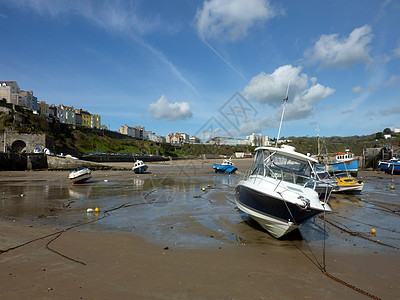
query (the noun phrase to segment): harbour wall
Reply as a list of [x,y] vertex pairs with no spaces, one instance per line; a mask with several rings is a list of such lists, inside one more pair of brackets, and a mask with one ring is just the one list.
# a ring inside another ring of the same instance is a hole
[[14,171],[33,170],[48,169],[47,159],[44,154],[36,153],[31,153],[27,154],[27,153],[20,154],[12,153],[0,153],[0,171]]
[[161,161],[165,161],[170,159],[168,157],[158,156],[136,155],[113,154],[112,154],[93,154],[89,155],[86,155],[79,157],[82,160],[89,161],[106,163],[107,162],[134,162],[137,160],[141,160],[145,162]]
[[37,170],[71,170],[80,167],[86,167],[92,170],[131,170],[131,168],[110,166],[106,164],[64,157],[46,155],[43,153],[30,153],[28,154],[24,153],[20,154],[10,153],[0,153],[0,171],[14,171]]

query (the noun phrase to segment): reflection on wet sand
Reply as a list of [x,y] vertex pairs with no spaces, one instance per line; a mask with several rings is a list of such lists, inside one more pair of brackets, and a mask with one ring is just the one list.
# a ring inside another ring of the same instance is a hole
[[[399,213],[399,190],[392,187],[400,184],[398,178],[393,179],[389,177],[366,172],[362,179],[367,183],[361,195],[334,194],[329,201],[334,212],[323,217],[338,227],[325,225],[322,218],[315,217],[301,227],[300,232],[296,232],[283,240],[276,241],[244,214],[238,211],[234,202],[234,188],[242,175],[215,174],[203,166],[190,167],[186,170],[181,166],[175,166],[174,171],[168,166],[169,173],[151,173],[139,176],[123,171],[119,177],[107,173],[95,172],[91,180],[81,185],[71,185],[58,174],[51,180],[29,180],[16,174],[2,180],[0,190],[1,199],[0,206],[3,217],[37,220],[44,225],[68,227],[72,224],[82,223],[97,216],[85,214],[88,208],[98,207],[101,213],[115,207],[124,206],[119,209],[108,213],[107,217],[85,228],[87,230],[134,232],[150,240],[188,247],[226,243],[279,243],[284,244],[299,240],[303,237],[311,246],[319,248],[322,240],[333,246],[339,243],[349,246],[356,245],[370,248],[370,241],[358,239],[342,232],[337,228],[344,228],[352,232],[368,235],[400,249],[400,237],[397,228]],[[376,230],[375,236],[371,236],[371,227]]]
[[[2,223],[2,250],[51,233],[62,232],[62,236],[51,245],[68,256],[87,262],[85,268],[45,250],[48,239],[38,241],[16,251],[2,252],[2,271],[0,276],[7,286],[17,286],[15,294],[19,294],[25,280],[48,291],[48,278],[54,279],[53,283],[62,282],[64,286],[58,291],[65,291],[65,282],[72,278],[68,286],[80,290],[84,282],[88,295],[100,298],[112,287],[124,288],[125,278],[133,278],[140,285],[149,284],[148,291],[154,291],[153,274],[162,274],[157,283],[164,282],[158,290],[167,291],[184,277],[197,284],[187,288],[196,289],[199,296],[210,290],[210,269],[214,270],[213,279],[217,279],[214,289],[218,292],[212,297],[236,288],[234,295],[228,294],[223,298],[249,297],[248,290],[243,292],[242,284],[252,287],[253,298],[271,298],[286,299],[299,297],[338,299],[352,299],[362,295],[323,276],[318,268],[322,263],[324,247],[326,248],[328,271],[349,283],[385,298],[396,298],[399,290],[398,265],[398,253],[400,246],[400,234],[397,227],[399,215],[400,177],[393,177],[374,172],[361,172],[362,179],[367,184],[360,195],[335,194],[329,201],[334,212],[323,216],[314,218],[282,240],[274,239],[247,215],[238,211],[234,201],[234,189],[244,168],[238,161],[239,173],[235,175],[216,174],[204,165],[184,171],[184,166],[151,165],[152,172],[138,176],[126,171],[95,171],[90,182],[77,186],[72,185],[64,172],[16,172],[0,177],[0,211]],[[43,282],[43,266],[54,272]],[[179,289],[173,292],[173,298],[180,297],[183,286],[179,284]],[[295,276],[296,280],[287,290],[287,281]],[[111,282],[109,286],[95,285],[100,282]],[[132,281],[126,284],[127,290],[132,291]],[[202,270],[202,279],[193,270]],[[59,293],[57,298],[71,298]],[[99,212],[86,212],[97,207]],[[269,287],[276,287],[276,291],[270,291]],[[100,293],[93,296],[93,289]],[[160,272],[154,272],[155,265]],[[105,269],[114,272],[101,272]]]

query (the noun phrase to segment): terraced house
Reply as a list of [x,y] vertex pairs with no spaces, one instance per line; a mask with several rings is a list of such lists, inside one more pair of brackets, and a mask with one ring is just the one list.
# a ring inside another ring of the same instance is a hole
[[45,116],[48,122],[53,122],[55,119],[62,123],[66,124],[82,126],[90,128],[107,129],[105,126],[101,125],[101,116],[96,114],[91,114],[87,111],[80,109],[75,109],[71,105],[71,107],[61,104],[57,106],[53,104],[49,105],[44,101],[38,101],[37,97],[35,97],[32,90],[24,91],[20,89],[16,81],[0,81],[0,100],[1,100],[10,105],[16,105],[32,111],[33,113]]

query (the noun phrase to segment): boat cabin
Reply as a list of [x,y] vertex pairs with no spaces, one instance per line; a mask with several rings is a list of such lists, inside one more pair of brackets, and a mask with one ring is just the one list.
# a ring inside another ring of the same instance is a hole
[[348,151],[350,150],[346,150],[345,153],[339,152],[337,153],[336,157],[336,161],[338,162],[350,160],[354,159],[354,153],[350,152]]
[[281,180],[303,186],[313,188],[315,182],[310,178],[313,170],[313,166],[317,161],[312,158],[296,152],[292,149],[283,148],[261,147],[256,149],[255,159],[251,171],[251,175],[270,177],[277,180]]
[[234,166],[234,163],[230,160],[224,160],[222,164],[223,165],[227,165]]

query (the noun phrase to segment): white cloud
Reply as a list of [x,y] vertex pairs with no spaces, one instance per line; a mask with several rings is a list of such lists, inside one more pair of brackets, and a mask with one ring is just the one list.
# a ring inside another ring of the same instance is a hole
[[335,90],[331,88],[322,86],[321,84],[317,84],[306,89],[302,92],[300,94],[296,94],[294,98],[292,103],[286,107],[285,118],[287,120],[295,120],[304,119],[312,115],[316,106],[318,102],[326,98],[332,94]]
[[[261,103],[268,104],[274,107],[278,107],[282,105],[289,81],[290,82],[289,95],[289,101],[286,110],[285,120],[290,120],[306,118],[312,114],[318,102],[332,94],[336,90],[316,83],[317,80],[314,76],[309,79],[307,75],[301,72],[302,67],[294,67],[290,65],[286,65],[278,68],[271,74],[267,74],[263,72],[253,78],[245,88],[243,92],[244,96],[250,100],[255,100]],[[309,81],[313,84],[309,88]]]
[[363,90],[361,86],[356,86],[352,88],[353,93],[356,94],[360,94]]
[[347,38],[345,37],[341,37],[337,34],[326,35],[322,35],[316,43],[313,48],[305,52],[305,56],[311,64],[320,63],[324,68],[347,67],[359,63],[364,63],[372,61],[370,54],[371,47],[369,46],[373,37],[370,26],[366,25],[361,27],[354,29]]
[[380,114],[384,116],[396,115],[400,115],[400,106],[395,106],[397,107],[392,107],[391,109],[379,111]]
[[278,11],[270,6],[269,0],[248,0],[244,1],[240,0],[212,0],[208,1],[204,1],[202,8],[197,10],[196,19],[196,25],[199,36],[203,39],[207,38],[224,39],[233,41],[241,38],[247,35],[248,30],[258,22],[262,22],[271,18],[277,15]]
[[74,14],[79,15],[89,20],[98,26],[108,31],[127,32],[141,35],[161,28],[167,28],[168,26],[162,23],[158,16],[146,18],[139,17],[140,13],[137,11],[137,7],[128,2],[122,1],[110,1],[98,0],[94,1],[88,0],[75,1],[61,0],[56,1],[52,0],[14,0],[8,5],[14,5],[24,9],[28,9],[42,16],[59,17],[68,14]]
[[387,82],[384,83],[385,87],[394,87],[398,85],[399,85],[400,81],[400,76],[392,75]]
[[159,119],[164,119],[168,121],[184,120],[192,117],[192,112],[191,112],[189,103],[185,102],[168,103],[168,101],[163,94],[160,99],[154,103],[151,103],[148,107],[148,109],[151,113],[154,118]]
[[400,57],[400,41],[399,39],[398,46],[393,52],[394,56],[395,57]]
[[243,94],[247,99],[255,100],[261,103],[267,103],[275,107],[279,106],[281,104],[286,92],[288,84],[290,83],[289,96],[294,94],[307,88],[308,84],[308,76],[305,74],[300,74],[302,67],[294,67],[290,65],[286,65],[276,69],[272,74],[267,74],[263,72],[252,78],[249,83],[244,89]]
[[240,124],[236,129],[230,131],[230,135],[233,136],[245,136],[249,135],[253,133],[260,133],[263,131],[267,129],[276,128],[277,126],[276,120],[269,116],[259,118],[249,119]]

